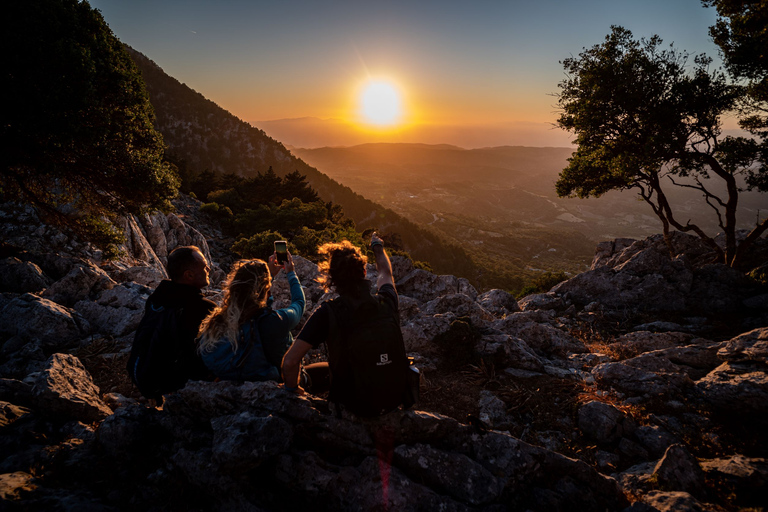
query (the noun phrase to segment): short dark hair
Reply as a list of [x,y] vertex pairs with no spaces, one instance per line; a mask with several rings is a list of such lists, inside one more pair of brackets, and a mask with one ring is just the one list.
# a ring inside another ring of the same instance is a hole
[[326,243],[317,250],[324,260],[320,264],[320,270],[327,274],[323,283],[327,289],[330,285],[340,293],[344,293],[354,290],[357,284],[365,280],[365,267],[367,263],[367,258],[360,249],[347,240],[337,243]]
[[166,269],[170,279],[175,282],[177,282],[182,279],[184,272],[192,267],[196,262],[194,254],[198,253],[204,256],[199,248],[195,246],[182,246],[174,249],[169,255],[167,261]]

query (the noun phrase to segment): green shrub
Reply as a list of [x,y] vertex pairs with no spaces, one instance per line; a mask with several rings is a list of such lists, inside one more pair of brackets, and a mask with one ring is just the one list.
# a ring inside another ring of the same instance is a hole
[[[267,261],[269,257],[274,251],[274,242],[280,240],[286,240],[279,232],[273,231],[265,231],[256,234],[248,238],[242,238],[233,244],[232,250],[242,258],[247,259],[253,259],[258,258]],[[293,255],[295,252],[295,247],[288,243],[288,249]]]

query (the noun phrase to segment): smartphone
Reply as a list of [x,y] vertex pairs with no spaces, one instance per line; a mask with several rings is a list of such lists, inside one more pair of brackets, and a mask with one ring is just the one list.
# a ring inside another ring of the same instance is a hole
[[274,246],[276,255],[276,259],[279,264],[283,264],[287,262],[287,241],[275,241]]

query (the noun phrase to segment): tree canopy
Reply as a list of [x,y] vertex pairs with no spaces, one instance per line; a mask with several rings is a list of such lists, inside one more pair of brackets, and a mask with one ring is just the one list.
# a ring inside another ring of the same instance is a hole
[[703,0],[703,4],[713,6],[717,9],[718,19],[715,25],[709,29],[714,41],[720,48],[726,65],[731,75],[738,79],[746,80],[747,84],[742,110],[741,126],[764,140],[768,137],[768,2],[761,0]]
[[46,219],[64,225],[98,246],[111,249],[123,236],[109,221],[117,215],[169,208],[178,187],[178,178],[162,157],[164,148],[161,137],[153,127],[153,111],[137,68],[100,14],[85,1],[69,0],[40,0],[33,2],[13,2],[5,6],[4,15],[7,21],[1,35],[5,64],[2,71],[2,84],[6,96],[0,128],[4,149],[1,154],[0,196],[7,200],[27,202],[37,208]]
[[[696,234],[716,252],[720,261],[736,266],[745,249],[768,228],[768,220],[759,223],[740,244],[737,239],[736,216],[741,178],[748,188],[768,191],[765,164],[768,153],[764,144],[753,138],[722,136],[721,117],[735,109],[745,93],[745,88],[731,81],[723,72],[710,70],[711,60],[703,55],[692,56],[671,46],[664,50],[660,37],[636,40],[631,32],[621,27],[613,27],[604,42],[562,61],[568,77],[560,83],[558,126],[576,134],[577,149],[560,175],[556,188],[559,196],[597,197],[611,190],[636,189],[661,221],[666,236],[671,228]],[[725,250],[716,243],[714,237],[689,219],[681,220],[664,192],[674,186],[696,189],[711,208],[726,239]]]

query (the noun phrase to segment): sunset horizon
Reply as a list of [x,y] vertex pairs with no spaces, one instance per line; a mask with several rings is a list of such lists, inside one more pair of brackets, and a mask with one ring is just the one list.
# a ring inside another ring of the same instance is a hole
[[[560,61],[603,41],[613,25],[625,26],[641,39],[659,34],[665,42],[692,54],[707,53],[719,65],[718,52],[707,31],[716,20],[715,9],[702,7],[700,0],[686,0],[671,6],[661,0],[643,3],[594,0],[576,6],[560,0],[528,4],[486,2],[470,7],[457,2],[377,5],[337,4],[321,6],[306,2],[283,6],[251,4],[234,0],[214,5],[188,5],[177,2],[133,2],[130,6],[111,0],[94,0],[90,4],[100,11],[118,38],[154,61],[167,72],[233,114],[287,144],[303,146],[316,139],[318,145],[350,145],[366,142],[403,142],[446,143],[468,148],[502,145],[571,146],[573,136],[556,128],[558,83],[565,77]],[[374,81],[391,88],[387,101],[397,103],[397,112],[365,113],[363,89]]]

